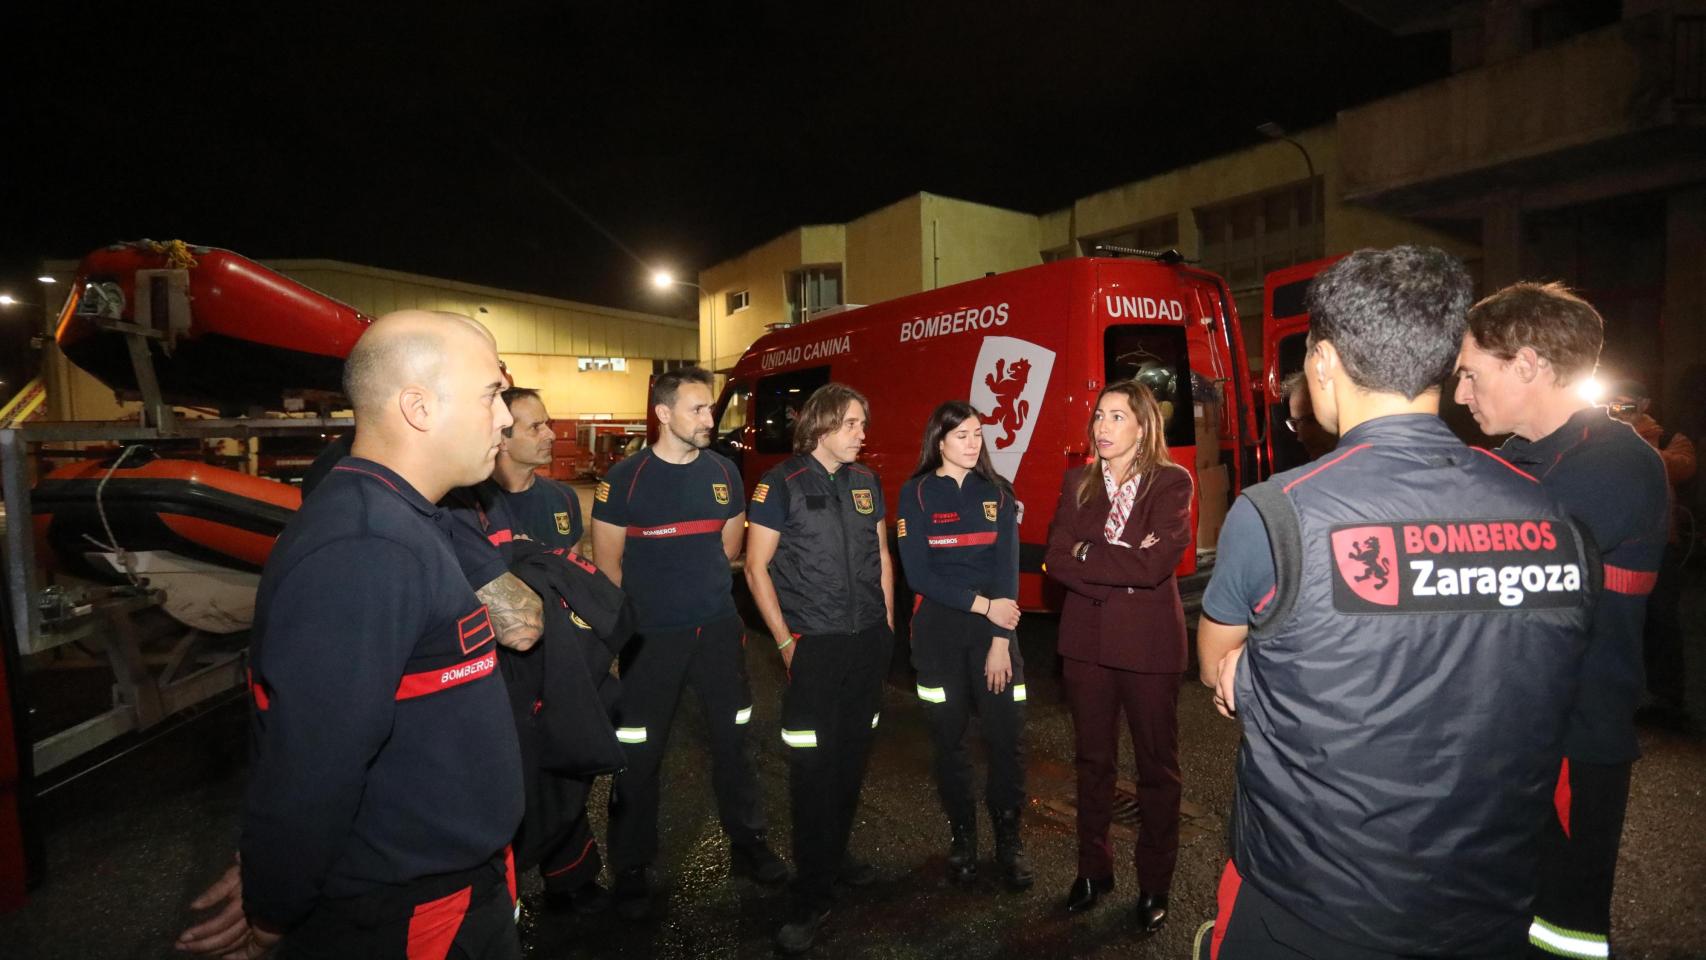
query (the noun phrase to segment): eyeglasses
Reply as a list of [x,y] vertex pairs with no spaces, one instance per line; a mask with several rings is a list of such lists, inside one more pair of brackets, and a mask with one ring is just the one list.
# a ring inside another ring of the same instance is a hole
[[1307,415],[1299,417],[1289,417],[1284,420],[1285,425],[1289,431],[1295,434],[1299,432],[1301,424],[1308,423],[1315,423],[1317,419],[1312,416]]

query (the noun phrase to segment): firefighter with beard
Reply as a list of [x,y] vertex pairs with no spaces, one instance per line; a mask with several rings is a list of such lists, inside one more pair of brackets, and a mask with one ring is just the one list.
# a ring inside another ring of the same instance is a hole
[[630,920],[648,915],[656,881],[652,867],[658,853],[659,772],[682,691],[691,687],[703,707],[711,742],[713,785],[723,828],[730,841],[733,871],[770,886],[787,878],[786,865],[770,850],[748,736],[753,708],[744,650],[744,626],[733,601],[731,563],[741,550],[746,502],[738,468],[711,449],[713,377],[700,367],[661,374],[651,388],[650,400],[660,425],[656,444],[615,464],[595,492],[593,511],[593,560],[633,601],[638,637],[625,648],[619,665],[623,692],[617,708],[617,735],[625,747],[629,765],[612,784],[608,848],[615,874],[616,911]]

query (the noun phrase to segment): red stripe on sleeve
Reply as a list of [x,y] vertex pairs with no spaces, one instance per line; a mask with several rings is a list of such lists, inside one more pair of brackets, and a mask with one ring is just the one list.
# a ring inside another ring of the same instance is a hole
[[496,648],[485,654],[449,667],[404,675],[400,682],[395,695],[397,701],[423,696],[488,677],[493,673],[496,662]]
[[1644,596],[1650,594],[1655,588],[1658,575],[1656,571],[1641,571],[1605,564],[1604,569],[1604,590],[1620,594],[1634,596]]

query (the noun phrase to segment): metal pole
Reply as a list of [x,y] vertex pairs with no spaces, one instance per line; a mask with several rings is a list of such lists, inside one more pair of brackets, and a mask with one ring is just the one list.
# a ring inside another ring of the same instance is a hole
[[33,653],[38,629],[40,612],[35,599],[33,541],[33,522],[25,445],[21,432],[16,429],[0,429],[0,474],[6,518],[4,541],[6,561],[6,587],[11,603],[15,644],[20,654]]

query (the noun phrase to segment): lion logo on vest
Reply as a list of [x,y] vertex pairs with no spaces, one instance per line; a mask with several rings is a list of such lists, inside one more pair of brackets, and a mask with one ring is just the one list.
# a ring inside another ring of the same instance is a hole
[[715,501],[720,505],[727,505],[730,501],[730,495],[728,485],[724,483],[714,483],[711,485]]
[[1009,367],[1005,359],[998,359],[994,372],[986,375],[985,384],[996,399],[996,405],[990,413],[978,412],[979,419],[987,424],[1000,425],[1005,434],[995,440],[996,449],[1005,449],[1013,444],[1026,422],[1030,409],[1030,402],[1020,399],[1026,388],[1031,370],[1031,362],[1023,357],[1014,360]]
[[1399,601],[1399,586],[1392,578],[1392,558],[1398,553],[1392,528],[1384,526],[1366,526],[1339,530],[1332,533],[1331,540],[1336,569],[1343,583],[1364,601],[1383,606],[1396,606]]
[[868,515],[874,513],[874,502],[871,490],[867,489],[855,489],[851,491],[854,506],[860,514]]

